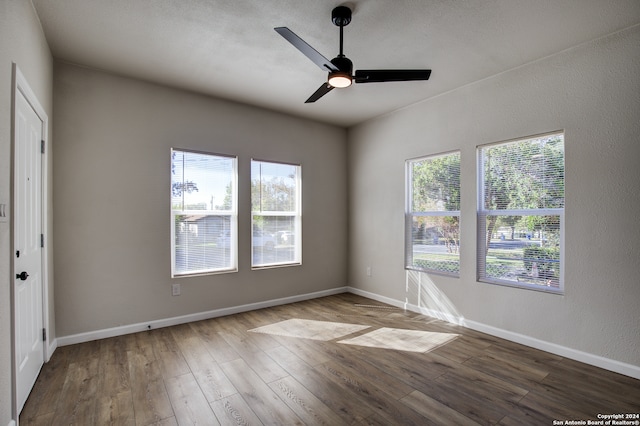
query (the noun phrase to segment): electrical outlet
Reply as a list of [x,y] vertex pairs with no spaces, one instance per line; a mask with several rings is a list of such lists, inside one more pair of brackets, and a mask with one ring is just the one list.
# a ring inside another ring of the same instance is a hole
[[176,283],[172,284],[172,295],[174,296],[178,296],[181,294],[181,290],[180,283]]
[[371,276],[372,274],[372,270],[370,266],[367,266],[366,270],[366,274],[367,276]]
[[8,222],[9,209],[8,204],[4,203],[0,203],[0,222]]

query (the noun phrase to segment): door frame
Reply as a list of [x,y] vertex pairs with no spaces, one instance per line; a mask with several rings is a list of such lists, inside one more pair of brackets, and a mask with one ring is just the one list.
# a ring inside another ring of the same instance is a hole
[[33,109],[42,122],[42,137],[45,149],[41,159],[41,185],[42,191],[41,198],[41,228],[45,244],[41,251],[42,299],[42,318],[46,336],[43,340],[43,363],[48,362],[55,348],[55,339],[53,339],[54,344],[49,345],[52,340],[49,324],[49,284],[48,275],[49,271],[48,238],[48,217],[47,213],[48,207],[48,155],[49,151],[48,124],[48,116],[15,61],[12,65],[12,96],[11,119],[11,137],[10,198],[12,217],[10,231],[10,284],[11,325],[12,387],[12,402],[14,419],[18,419],[19,413],[17,395],[16,335],[16,322],[15,317],[16,313],[15,298],[15,236],[16,226],[15,203],[15,172],[16,138],[17,134],[16,123],[16,105],[18,93],[21,93]]

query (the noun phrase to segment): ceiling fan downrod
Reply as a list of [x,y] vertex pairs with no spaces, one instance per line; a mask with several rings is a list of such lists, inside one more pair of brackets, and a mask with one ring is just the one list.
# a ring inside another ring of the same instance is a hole
[[334,25],[339,26],[340,30],[340,46],[339,57],[344,57],[343,50],[343,28],[348,25],[351,21],[352,13],[351,9],[345,6],[338,6],[332,10],[332,21]]

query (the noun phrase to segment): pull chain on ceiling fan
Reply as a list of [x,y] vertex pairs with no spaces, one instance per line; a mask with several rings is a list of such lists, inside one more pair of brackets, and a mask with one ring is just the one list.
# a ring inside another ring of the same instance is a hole
[[391,81],[423,81],[429,79],[432,70],[424,69],[400,69],[378,70],[357,70],[353,75],[353,63],[343,53],[343,28],[350,23],[352,14],[351,9],[345,6],[338,6],[332,10],[332,22],[340,28],[340,48],[339,55],[331,60],[329,60],[298,36],[286,27],[278,27],[273,29],[277,32],[323,70],[328,72],[328,80],[307,99],[304,103],[313,103],[335,88],[344,88],[350,86],[353,82],[358,83],[386,82]]

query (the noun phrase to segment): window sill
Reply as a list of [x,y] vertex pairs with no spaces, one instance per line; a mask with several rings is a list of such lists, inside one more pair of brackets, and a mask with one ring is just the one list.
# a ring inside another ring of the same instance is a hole
[[516,288],[520,289],[537,291],[550,294],[559,295],[564,296],[564,291],[562,287],[554,287],[546,285],[538,285],[529,283],[514,281],[498,280],[494,280],[486,278],[482,278],[477,280],[477,282],[488,284],[497,285]]
[[229,269],[213,271],[201,272],[194,273],[176,274],[172,274],[171,278],[174,279],[185,278],[196,277],[225,274],[234,273],[238,272],[238,268],[232,268],[234,269]]
[[259,265],[255,265],[251,267],[251,270],[260,270],[267,269],[282,268],[300,266],[302,265],[302,262],[296,262],[294,263],[283,263],[273,264]]

